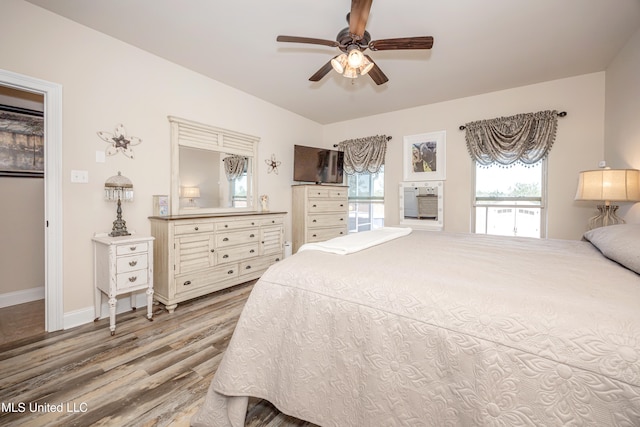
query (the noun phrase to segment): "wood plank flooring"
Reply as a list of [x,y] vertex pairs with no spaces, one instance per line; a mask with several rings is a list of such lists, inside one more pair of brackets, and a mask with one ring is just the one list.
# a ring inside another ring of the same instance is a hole
[[[180,304],[174,313],[170,315],[161,304],[154,307],[154,321],[148,321],[145,316],[146,310],[139,310],[118,315],[115,336],[110,336],[107,319],[68,330],[51,333],[46,332],[0,344],[0,426],[188,426],[192,416],[200,408],[209,385],[230,339],[240,313],[255,282],[249,283]],[[251,398],[247,415],[246,427],[308,426],[312,424],[282,414],[268,402]]]

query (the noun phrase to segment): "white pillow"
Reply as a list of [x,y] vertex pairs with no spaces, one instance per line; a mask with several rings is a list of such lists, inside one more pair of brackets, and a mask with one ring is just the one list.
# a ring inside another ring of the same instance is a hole
[[590,242],[601,251],[603,255],[633,271],[640,274],[640,224],[619,224],[617,225],[607,226],[594,229],[586,232],[583,237]]

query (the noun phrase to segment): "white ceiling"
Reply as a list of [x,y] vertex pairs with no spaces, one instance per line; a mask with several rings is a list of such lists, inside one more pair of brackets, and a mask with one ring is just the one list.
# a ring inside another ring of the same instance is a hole
[[347,26],[346,19],[351,3],[346,0],[26,0],[49,10],[317,122],[325,124],[540,82],[605,70],[608,64],[640,26],[640,0],[375,0],[366,26],[373,39],[431,35],[435,39],[432,51],[366,51],[389,78],[388,83],[377,87],[367,75],[354,80],[345,78],[332,71],[318,83],[310,82],[308,78],[340,51],[335,47],[275,42],[278,34],[334,40],[341,29]]

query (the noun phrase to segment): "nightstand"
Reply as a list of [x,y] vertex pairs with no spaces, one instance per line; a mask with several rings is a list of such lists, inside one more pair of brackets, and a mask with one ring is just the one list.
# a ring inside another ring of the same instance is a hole
[[135,310],[134,298],[136,292],[145,290],[147,297],[147,318],[152,321],[153,292],[153,237],[130,235],[132,236],[111,237],[106,234],[97,234],[92,238],[94,245],[94,276],[95,320],[100,319],[102,312],[102,293],[108,296],[111,335],[115,334],[116,324],[115,320],[117,296],[124,294],[130,294],[131,308]]

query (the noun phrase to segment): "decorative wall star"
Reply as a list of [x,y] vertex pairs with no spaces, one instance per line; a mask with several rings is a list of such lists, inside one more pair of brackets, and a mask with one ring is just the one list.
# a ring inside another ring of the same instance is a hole
[[126,130],[122,124],[118,124],[113,134],[108,132],[101,131],[97,132],[98,136],[109,144],[106,149],[106,154],[111,156],[121,152],[126,156],[133,159],[135,157],[131,146],[139,145],[142,141],[140,138],[134,137],[127,137]]
[[276,160],[275,154],[272,154],[271,159],[266,159],[265,162],[268,166],[268,173],[275,172],[273,173],[278,174],[278,167],[281,163],[282,162]]

